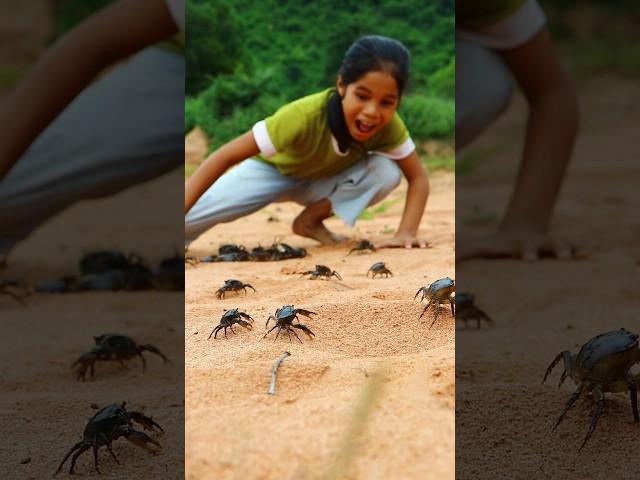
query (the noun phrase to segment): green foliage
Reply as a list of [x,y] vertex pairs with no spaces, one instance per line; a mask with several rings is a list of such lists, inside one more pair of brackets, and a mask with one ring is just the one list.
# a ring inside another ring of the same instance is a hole
[[438,138],[450,138],[453,134],[455,127],[455,105],[453,99],[446,99],[438,97],[430,97],[422,95],[407,95],[402,100],[399,112],[412,135],[415,139]]
[[188,0],[186,5],[187,11],[188,27],[186,31],[186,40],[188,47],[186,51],[186,89],[188,94],[199,92],[207,86],[215,76],[232,72],[243,63],[243,48],[241,44],[242,32],[239,30],[234,12],[228,4],[223,1],[209,2],[198,0]]
[[[454,0],[425,2],[414,0],[357,1],[353,0],[328,0],[317,2],[301,0],[256,2],[252,0],[235,0],[231,7],[217,0],[188,0],[187,51],[199,50],[199,59],[220,56],[223,67],[202,73],[195,61],[188,64],[187,90],[194,98],[188,100],[185,110],[185,123],[187,128],[197,124],[214,140],[213,148],[248,130],[256,122],[271,114],[285,103],[333,85],[345,51],[359,37],[366,34],[378,34],[400,39],[409,49],[412,56],[412,73],[400,112],[415,139],[419,140],[427,137],[452,138],[454,126],[455,67]],[[192,23],[196,21],[190,11],[210,9],[222,5],[232,12],[225,20],[233,26],[210,47],[206,45],[212,29],[197,33]],[[229,55],[216,49],[220,44],[238,46],[241,50]],[[197,80],[208,83],[204,88]]]

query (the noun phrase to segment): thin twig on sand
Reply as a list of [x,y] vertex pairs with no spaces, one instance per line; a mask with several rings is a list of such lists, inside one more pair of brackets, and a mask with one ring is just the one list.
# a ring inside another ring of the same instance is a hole
[[284,360],[286,358],[291,355],[289,351],[284,351],[279,357],[274,364],[272,368],[272,375],[270,384],[268,394],[273,395],[275,394],[276,378],[276,374],[278,369],[280,365]]

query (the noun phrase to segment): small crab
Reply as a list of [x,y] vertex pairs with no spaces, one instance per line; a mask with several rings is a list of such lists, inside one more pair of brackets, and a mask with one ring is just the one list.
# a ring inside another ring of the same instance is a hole
[[332,270],[328,267],[324,265],[316,265],[315,270],[311,271],[301,272],[300,276],[310,275],[310,279],[313,280],[317,279],[318,277],[322,278],[323,277],[329,280],[333,275],[340,280],[342,280],[341,276],[334,270]]
[[386,278],[390,275],[393,276],[393,274],[388,268],[384,262],[375,262],[370,268],[367,272],[366,276],[368,277],[371,272],[374,279],[376,275],[385,275]]
[[141,256],[132,252],[127,256],[118,251],[98,251],[85,255],[80,262],[80,270],[83,275],[96,274],[102,273],[114,270],[127,270],[138,267],[144,267],[144,262]]
[[[216,326],[207,339],[210,339],[213,334],[215,340],[220,330],[224,328],[224,335],[227,339],[226,331],[229,327],[233,333],[237,333],[233,329],[233,324],[239,324],[249,330],[253,328],[250,322],[254,321],[252,317],[246,313],[242,312],[239,312],[238,308],[226,310],[221,319],[219,325]],[[248,322],[241,318],[245,318],[250,321]]]
[[640,362],[640,354],[639,335],[623,328],[596,336],[583,345],[577,356],[566,350],[559,353],[550,364],[545,373],[543,383],[556,365],[560,360],[564,360],[564,370],[561,375],[558,387],[562,385],[567,376],[571,377],[579,387],[568,399],[563,410],[555,424],[553,431],[558,427],[566,414],[583,392],[592,394],[596,404],[589,429],[579,449],[583,448],[595,430],[597,422],[604,410],[605,398],[605,392],[620,392],[629,391],[633,416],[636,423],[640,420],[637,401],[637,391],[640,384],[640,373],[634,374],[630,372],[632,366]]
[[229,279],[225,281],[223,286],[216,291],[216,295],[219,299],[223,299],[226,292],[231,291],[236,291],[244,290],[246,296],[247,291],[246,288],[250,288],[256,292],[255,288],[249,284],[245,284],[239,280],[233,279]]
[[29,296],[30,292],[28,288],[24,285],[17,281],[13,280],[0,280],[0,295],[7,295],[15,301],[23,305],[26,305],[24,298]]
[[421,318],[433,304],[435,312],[434,318],[429,328],[431,328],[437,320],[439,315],[440,305],[442,303],[450,303],[452,314],[455,318],[455,301],[454,296],[455,288],[455,284],[454,280],[448,277],[444,277],[435,281],[428,286],[422,287],[420,288],[414,297],[414,301],[420,293],[422,293],[421,302],[426,298],[428,302],[419,318],[420,320]]
[[75,465],[79,456],[89,449],[93,449],[94,459],[94,466],[97,473],[101,473],[98,466],[98,451],[100,447],[106,446],[113,459],[120,464],[112,449],[112,442],[123,437],[135,445],[144,449],[153,454],[157,454],[157,449],[161,448],[161,444],[143,432],[132,428],[132,421],[142,425],[144,429],[152,431],[156,428],[164,434],[162,427],[151,418],[137,411],[127,411],[125,401],[106,406],[99,410],[89,421],[85,427],[82,440],[74,445],[64,457],[54,475],[58,474],[71,454],[75,452],[72,458],[69,474],[74,474]]
[[347,255],[349,255],[355,251],[364,252],[362,251],[369,250],[375,252],[377,251],[376,247],[368,240],[364,239],[365,240],[360,241],[355,247],[351,249]]
[[[291,328],[296,328],[302,330],[311,339],[315,334],[306,326],[300,322],[297,316],[298,314],[303,315],[309,318],[317,313],[302,309],[297,309],[292,305],[286,305],[277,309],[274,315],[268,317],[265,328],[268,328],[270,320],[274,319],[275,325],[264,335],[263,339],[272,331],[277,328],[278,330],[274,342],[276,341],[281,330],[286,330],[291,342],[290,332],[293,332],[297,339],[302,343],[296,332]],[[295,320],[299,322],[296,324],[292,323]]]
[[143,373],[146,368],[146,362],[142,352],[149,351],[159,356],[163,359],[165,364],[169,362],[166,356],[151,344],[139,345],[132,339],[124,335],[114,334],[105,334],[94,337],[95,346],[89,351],[80,356],[71,366],[71,368],[78,367],[76,374],[79,381],[85,381],[86,370],[89,370],[92,379],[94,376],[95,361],[117,361],[121,365],[126,367],[124,361],[129,360],[137,356],[142,360]]
[[478,329],[481,328],[481,322],[485,321],[489,324],[493,324],[493,319],[489,317],[486,313],[475,305],[474,300],[474,295],[467,292],[456,293],[454,298],[452,299],[455,305],[456,315],[456,319],[464,321],[465,327],[466,329],[469,320],[476,320]]

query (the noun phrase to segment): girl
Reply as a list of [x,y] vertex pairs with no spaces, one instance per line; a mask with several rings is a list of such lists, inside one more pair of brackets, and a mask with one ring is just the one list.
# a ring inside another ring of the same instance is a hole
[[[328,230],[322,222],[334,212],[352,227],[360,212],[368,206],[380,201],[398,185],[401,170],[409,182],[405,207],[400,224],[394,237],[378,246],[401,247],[426,247],[426,242],[417,237],[417,231],[426,203],[429,187],[427,176],[416,153],[414,144],[396,110],[408,79],[410,58],[407,50],[398,40],[372,35],[360,38],[347,51],[337,77],[336,87],[302,98],[282,107],[273,115],[255,124],[251,130],[213,152],[187,182],[185,194],[185,239],[187,244],[217,223],[228,222],[258,210],[272,202],[294,201],[306,207],[295,219],[292,226],[294,233],[327,244],[338,242],[343,239]],[[231,167],[239,163],[236,167],[225,173]]]
[[180,165],[183,155],[184,57],[173,50],[157,47],[158,42],[172,38],[184,29],[184,0],[118,0],[96,13],[68,32],[49,48],[29,73],[0,105],[0,125],[4,126],[0,140],[0,268],[10,250],[46,220],[81,199],[105,196],[162,174]]
[[512,91],[512,74],[518,81],[529,104],[528,121],[519,175],[505,216],[498,230],[490,236],[466,241],[459,237],[456,252],[456,259],[511,256],[535,261],[542,253],[551,252],[560,259],[572,256],[572,246],[549,236],[548,232],[554,205],[560,190],[571,155],[577,132],[578,110],[575,91],[555,52],[552,40],[546,27],[545,15],[536,0],[493,0],[489,2],[476,2],[469,0],[456,0],[456,147],[460,149],[470,143],[508,107]]

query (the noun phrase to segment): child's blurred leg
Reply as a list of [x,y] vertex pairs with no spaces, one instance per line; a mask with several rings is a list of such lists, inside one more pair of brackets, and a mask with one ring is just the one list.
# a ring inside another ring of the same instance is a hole
[[80,94],[54,122],[43,132],[0,184],[0,257],[47,219],[82,199],[103,197],[158,176],[182,164],[184,152],[183,112],[184,58],[176,53],[157,48],[149,48],[114,68]]
[[295,196],[295,201],[308,207],[294,221],[294,231],[299,234],[313,238],[324,243],[330,243],[341,240],[323,226],[322,221],[330,216],[333,211],[349,225],[353,226],[358,216],[367,206],[375,204],[387,196],[398,184],[401,178],[401,171],[394,161],[382,155],[373,154],[340,174],[330,178],[316,181],[304,186]]
[[510,72],[498,54],[469,39],[456,37],[456,147],[459,149],[470,143],[480,132],[492,122],[508,107],[512,95],[513,87]]
[[234,167],[218,179],[198,200],[187,214],[185,220],[185,241],[187,245],[207,230],[219,223],[229,222],[241,217],[248,215],[273,202],[285,199],[302,184],[307,182],[293,177],[285,177],[273,166],[255,159],[248,159]]

